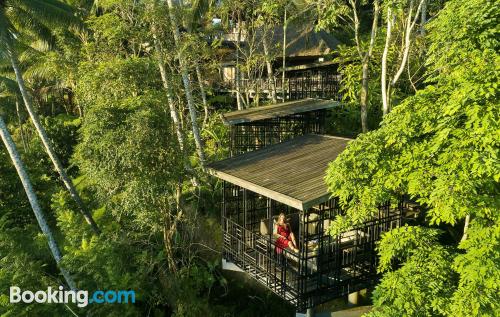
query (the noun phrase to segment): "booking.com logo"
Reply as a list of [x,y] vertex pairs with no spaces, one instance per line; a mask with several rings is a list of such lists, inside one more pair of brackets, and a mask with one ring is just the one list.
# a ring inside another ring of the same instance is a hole
[[89,304],[96,303],[96,304],[111,303],[135,303],[135,290],[107,290],[109,291],[96,290],[89,298],[89,292],[84,290],[65,290],[62,285],[57,289],[53,289],[52,287],[48,287],[46,291],[40,290],[35,292],[27,290],[23,292],[18,286],[10,286],[10,303],[30,303],[34,302],[39,303],[62,303],[66,304],[71,303],[75,303],[79,307],[85,307]]

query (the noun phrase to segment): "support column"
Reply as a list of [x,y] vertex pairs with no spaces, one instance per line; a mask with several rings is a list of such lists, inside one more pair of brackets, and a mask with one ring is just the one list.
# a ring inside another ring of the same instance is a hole
[[222,194],[221,211],[221,221],[223,221],[223,218],[226,217],[227,214],[225,209],[226,207],[226,190],[227,186],[226,181],[223,181],[222,190]]
[[247,221],[247,212],[248,206],[247,195],[247,191],[244,187],[243,190],[243,220],[242,224],[245,229],[246,229]]
[[272,217],[273,217],[273,202],[271,198],[267,198],[267,215],[268,223],[267,225],[269,230],[269,235],[271,242],[273,239],[273,235],[274,225]]
[[359,292],[358,291],[348,294],[348,305],[350,306],[354,306],[358,305],[359,301]]
[[247,250],[249,239],[250,238],[247,233],[247,214],[248,206],[247,189],[243,188],[243,220],[242,224],[243,230],[242,234],[243,240],[243,246],[244,250],[243,253],[244,259]]
[[305,313],[297,312],[296,311],[295,317],[314,317],[315,315],[314,308],[308,308]]

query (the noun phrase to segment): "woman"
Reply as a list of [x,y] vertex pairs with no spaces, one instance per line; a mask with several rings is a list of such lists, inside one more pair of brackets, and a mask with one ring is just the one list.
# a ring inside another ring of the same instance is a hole
[[277,221],[275,225],[273,230],[273,234],[277,239],[275,243],[277,253],[282,253],[282,250],[288,247],[295,252],[299,251],[297,247],[296,241],[293,233],[289,224],[285,222],[285,213],[280,213]]

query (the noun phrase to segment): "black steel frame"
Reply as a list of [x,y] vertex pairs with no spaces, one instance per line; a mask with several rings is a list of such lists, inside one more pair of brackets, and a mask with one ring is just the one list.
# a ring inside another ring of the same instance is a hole
[[328,113],[326,109],[311,111],[295,114],[280,117],[249,122],[232,125],[230,132],[230,146],[231,156],[259,149],[269,145],[279,143],[294,138],[294,137],[311,133],[316,134],[321,134],[325,133],[325,124]]
[[[306,211],[300,211],[258,194],[225,181],[223,187],[222,222],[224,239],[223,258],[237,266],[281,297],[294,305],[300,311],[373,285],[377,278],[376,268],[377,260],[375,244],[383,233],[401,225],[403,206],[402,202],[395,204],[388,203],[379,207],[378,216],[367,222],[337,236],[331,236],[326,230],[331,219],[342,213],[337,199],[331,199]],[[267,235],[262,235],[259,229],[262,219],[268,219],[268,228],[273,228],[272,218],[281,212],[290,216],[298,214],[299,222],[296,234],[300,250],[298,254],[287,249],[277,254],[271,230]]]
[[341,101],[342,96],[339,91],[341,78],[334,67],[324,67],[320,68],[316,68],[304,70],[287,72],[288,88],[286,99],[289,100],[296,100],[306,98],[312,98],[331,99]]

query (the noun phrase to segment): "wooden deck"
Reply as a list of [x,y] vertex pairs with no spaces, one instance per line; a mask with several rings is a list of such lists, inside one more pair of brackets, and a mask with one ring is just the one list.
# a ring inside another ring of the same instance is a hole
[[327,201],[330,197],[324,180],[328,163],[334,160],[345,148],[351,139],[331,136],[309,134],[281,143],[268,146],[262,149],[246,153],[224,160],[210,164],[208,167],[211,174],[221,179],[242,187],[301,210],[306,210],[315,205]]
[[279,117],[307,112],[316,110],[332,108],[339,105],[339,101],[309,98],[305,99],[292,101],[265,106],[230,112],[222,115],[223,122],[228,125],[231,125]]

